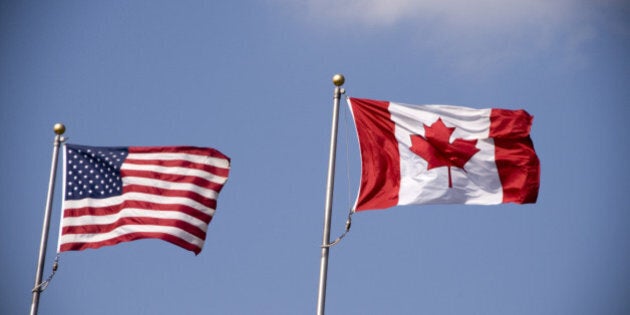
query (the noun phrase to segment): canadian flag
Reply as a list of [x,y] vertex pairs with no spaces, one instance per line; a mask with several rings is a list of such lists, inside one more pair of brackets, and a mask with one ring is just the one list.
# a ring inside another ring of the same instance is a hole
[[347,98],[356,126],[362,159],[362,173],[358,197],[353,210],[357,211],[388,208],[398,205],[421,204],[443,204],[447,203],[488,205],[512,202],[521,203],[536,203],[540,179],[540,164],[529,135],[533,117],[523,110],[489,109],[477,109],[446,105],[410,105],[384,101],[354,98]]

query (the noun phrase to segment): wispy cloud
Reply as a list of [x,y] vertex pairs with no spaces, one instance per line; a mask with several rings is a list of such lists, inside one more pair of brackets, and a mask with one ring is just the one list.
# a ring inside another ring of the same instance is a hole
[[[519,62],[538,54],[549,53],[566,55],[565,60],[580,60],[580,47],[597,34],[588,21],[589,7],[597,6],[591,3],[577,0],[515,0],[511,1],[497,0],[308,0],[299,1],[276,0],[281,1],[308,23],[312,23],[318,27],[350,28],[358,32],[393,29],[401,25],[411,28],[411,39],[423,47],[438,52],[445,52],[445,60],[461,69],[475,71],[479,68],[499,67],[503,64]],[[621,3],[621,0],[603,0],[596,5],[609,5],[613,3]]]
[[353,22],[357,22],[369,26],[387,26],[407,20],[431,18],[429,19],[453,26],[476,26],[526,24],[561,19],[565,16],[570,15],[576,1],[564,0],[524,0],[520,1],[486,0],[467,1],[462,0],[341,0],[303,0],[307,13],[326,22],[343,20]]

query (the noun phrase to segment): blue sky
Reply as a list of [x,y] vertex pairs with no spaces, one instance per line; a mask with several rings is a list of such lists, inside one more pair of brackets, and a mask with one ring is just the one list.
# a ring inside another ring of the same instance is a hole
[[[463,206],[409,206],[355,214],[351,233],[331,250],[326,310],[328,314],[630,314],[630,214],[627,203],[630,145],[626,120],[630,113],[630,5],[622,0],[502,1],[412,1],[248,0],[244,1],[54,1],[4,1],[0,3],[0,119],[4,130],[1,185],[0,238],[3,274],[0,290],[0,314],[23,314],[29,311],[50,167],[54,123],[64,122],[69,142],[90,145],[191,145],[215,147],[232,158],[232,169],[202,251],[198,256],[160,240],[142,240],[94,250],[63,253],[58,273],[41,298],[39,314],[307,314],[315,312],[333,90],[332,75],[345,74],[347,95],[417,104],[449,104],[476,107],[524,108],[535,117],[531,134],[543,168],[537,205]],[[349,205],[354,201],[360,169],[356,137],[347,108],[341,110],[332,235],[341,234]],[[58,176],[44,277],[48,275],[56,247],[61,200],[61,180]]]

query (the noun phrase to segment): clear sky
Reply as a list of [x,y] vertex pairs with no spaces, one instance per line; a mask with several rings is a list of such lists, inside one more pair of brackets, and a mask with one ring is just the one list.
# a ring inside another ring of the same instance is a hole
[[[232,158],[232,172],[219,200],[203,251],[198,256],[160,240],[142,240],[105,248],[62,254],[58,273],[41,297],[40,314],[315,314],[333,92],[332,75],[345,74],[347,95],[415,104],[448,104],[475,107],[524,108],[535,117],[531,134],[543,168],[538,204],[486,206],[409,206],[355,214],[350,234],[330,252],[326,314],[630,314],[630,212],[629,201],[630,33],[630,4],[621,0],[499,1],[378,0],[140,1],[61,1],[0,1],[0,121],[3,126],[0,227],[1,271],[0,314],[27,314],[30,305],[50,167],[54,123],[64,122],[70,143],[103,146],[152,145],[213,146]],[[347,108],[341,110],[332,238],[341,233],[349,206],[355,199],[360,168],[356,136]],[[58,176],[44,277],[49,274],[57,242],[61,200],[61,180]]]

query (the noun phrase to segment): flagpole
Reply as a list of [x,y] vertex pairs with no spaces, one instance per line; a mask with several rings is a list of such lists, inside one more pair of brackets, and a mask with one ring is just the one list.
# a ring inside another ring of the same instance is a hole
[[341,87],[345,81],[344,75],[339,74],[333,75],[333,82],[335,86],[334,93],[333,110],[332,121],[329,156],[326,193],[324,217],[323,235],[321,251],[320,271],[318,297],[317,314],[323,315],[325,307],[326,287],[330,237],[330,232],[332,208],[334,184],[335,163],[338,123],[339,105],[341,94],[345,93]]
[[32,301],[30,313],[32,315],[36,315],[38,311],[39,297],[40,297],[44,263],[45,259],[49,228],[52,204],[58,157],[59,146],[63,139],[62,135],[65,131],[65,125],[58,123],[55,124],[53,129],[56,135],[54,141],[51,169],[49,180],[48,190],[41,238],[40,243],[39,255],[35,280],[35,285],[32,292]]

